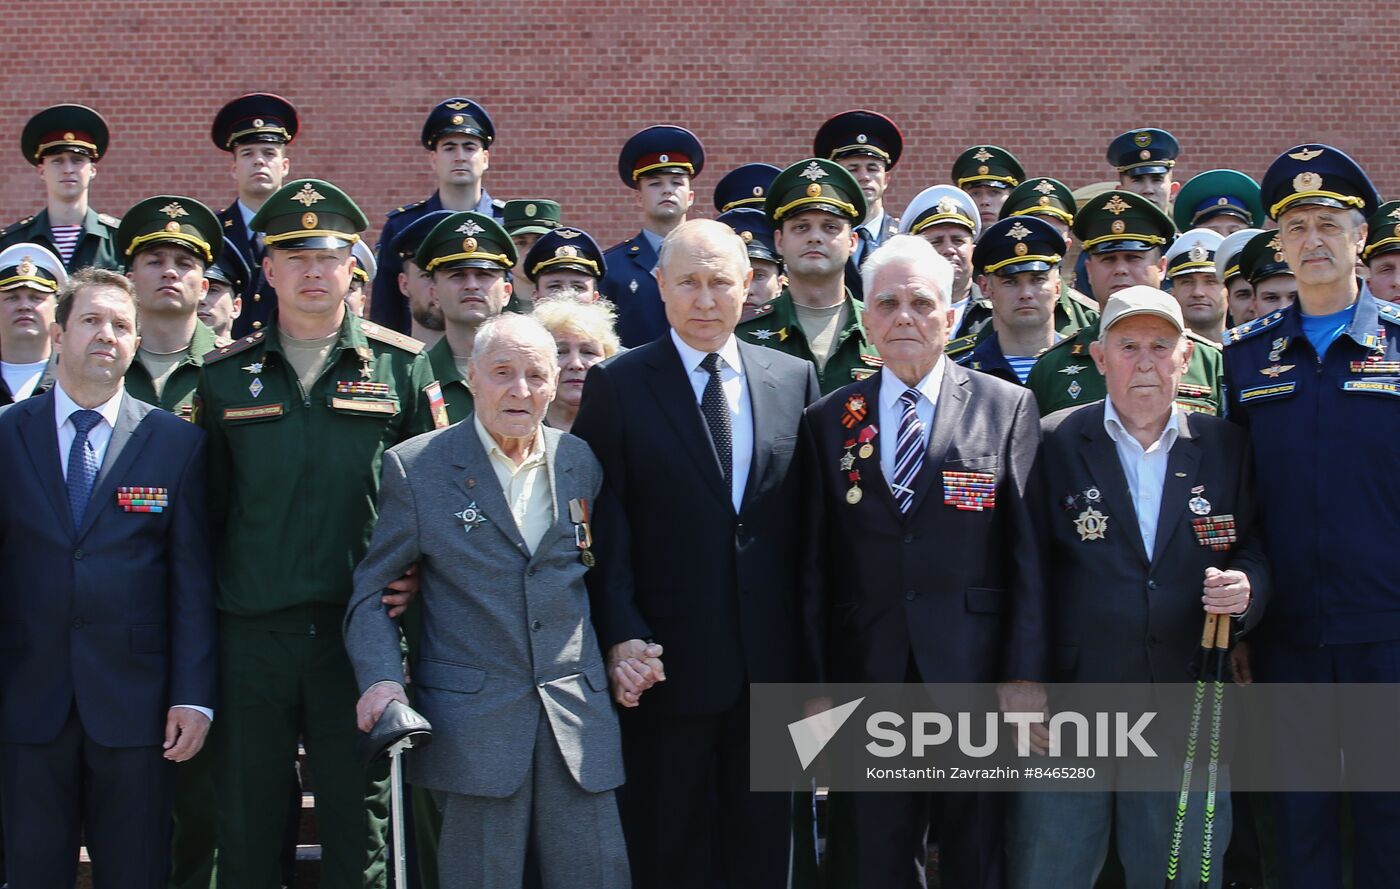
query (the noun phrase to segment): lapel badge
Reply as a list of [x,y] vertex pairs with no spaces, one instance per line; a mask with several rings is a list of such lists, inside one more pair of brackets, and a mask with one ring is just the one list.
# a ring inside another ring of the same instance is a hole
[[1270,367],[1261,369],[1259,373],[1271,379],[1275,379],[1281,374],[1293,369],[1296,365],[1285,365],[1275,364]]
[[635,294],[639,289],[639,285],[636,279],[632,279],[629,284],[629,289],[631,293]]
[[1209,514],[1211,510],[1211,504],[1203,495],[1205,489],[1203,485],[1191,488],[1191,492],[1194,496],[1188,501],[1188,507],[1191,512],[1198,516],[1205,516]]
[[485,522],[485,518],[473,499],[462,511],[452,514],[462,522],[464,532],[469,533],[474,527]]
[[858,454],[861,459],[868,460],[873,456],[874,450],[872,442],[877,432],[877,427],[871,425],[863,428],[858,438],[861,444]]
[[1098,502],[1101,498],[1101,493],[1097,487],[1091,487],[1085,490],[1083,497],[1090,502]]
[[1059,369],[1058,372],[1069,376],[1073,376],[1083,371],[1086,367],[1085,365],[1077,364],[1072,364]]
[[247,372],[255,375],[262,372],[264,365],[263,361],[259,361],[243,367],[242,369]]
[[840,423],[846,428],[851,429],[864,420],[867,414],[867,409],[864,397],[860,395],[852,395],[845,402],[843,415]]
[[1289,341],[1287,337],[1282,337],[1274,339],[1271,345],[1271,350],[1268,356],[1268,361],[1278,363],[1281,359],[1281,353],[1287,346]]
[[1092,506],[1087,506],[1073,522],[1082,542],[1105,539],[1109,517],[1100,512]]
[[249,391],[252,397],[255,398],[259,397],[261,393],[265,388],[258,377],[254,377],[249,386]]
[[1077,380],[1074,380],[1067,389],[1067,392],[1072,399],[1077,399],[1082,394],[1083,388]]
[[859,485],[861,475],[859,470],[853,470],[848,473],[848,479],[851,485],[846,494],[846,500],[849,505],[855,505],[859,503],[863,496],[863,492]]
[[774,334],[772,330],[766,328],[753,331],[754,338],[761,341],[769,340]]

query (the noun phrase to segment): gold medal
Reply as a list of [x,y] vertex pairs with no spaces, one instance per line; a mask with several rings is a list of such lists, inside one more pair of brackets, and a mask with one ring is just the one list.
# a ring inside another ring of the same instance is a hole
[[590,551],[585,549],[581,553],[581,561],[586,567],[591,568],[596,565],[596,557]]
[[861,459],[868,459],[873,455],[874,451],[873,445],[871,443],[867,442],[860,447],[858,454]]
[[862,489],[858,486],[853,486],[847,491],[846,500],[850,505],[855,505],[859,503],[863,496]]
[[1108,517],[1091,506],[1080,513],[1074,522],[1076,529],[1079,534],[1081,541],[1088,541],[1105,539]]

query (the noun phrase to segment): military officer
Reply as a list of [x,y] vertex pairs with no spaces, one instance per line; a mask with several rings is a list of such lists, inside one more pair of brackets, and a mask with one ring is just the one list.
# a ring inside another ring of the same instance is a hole
[[423,241],[436,225],[454,212],[449,210],[438,210],[423,215],[403,228],[387,247],[398,259],[401,270],[398,274],[399,297],[407,301],[411,318],[410,335],[421,342],[429,349],[442,338],[445,325],[442,310],[434,293],[432,274],[417,265],[415,257]]
[[69,272],[88,266],[117,270],[121,268],[112,239],[119,222],[115,217],[93,211],[89,205],[90,186],[108,146],[109,134],[105,120],[95,111],[82,105],[53,105],[30,118],[21,134],[21,149],[26,160],[37,168],[45,189],[45,208],[35,215],[21,219],[0,231],[0,249],[18,243],[36,243],[60,257]]
[[415,263],[432,276],[434,293],[443,313],[445,334],[427,353],[434,376],[440,384],[448,421],[454,423],[466,417],[474,407],[473,397],[466,383],[466,370],[477,329],[487,319],[501,313],[508,303],[512,289],[508,273],[518,263],[514,243],[500,223],[490,216],[470,211],[454,213],[442,219],[424,238],[415,257]]
[[607,271],[606,263],[602,252],[595,240],[584,230],[566,226],[554,230],[538,239],[520,263],[528,280],[535,287],[535,301],[562,298],[569,298],[584,302],[594,302],[601,298],[599,286]]
[[815,157],[789,166],[775,179],[765,202],[765,214],[774,228],[774,244],[787,272],[788,282],[776,298],[756,309],[753,317],[737,326],[735,334],[744,340],[800,357],[814,364],[823,393],[872,375],[881,363],[860,322],[863,306],[844,284],[844,268],[857,240],[853,226],[865,217],[865,195],[852,175],[835,161]]
[[645,128],[628,139],[619,154],[618,173],[624,184],[636,192],[636,203],[642,215],[642,228],[639,234],[608,249],[604,254],[609,272],[602,282],[603,295],[617,307],[617,332],[623,345],[630,348],[645,344],[662,335],[668,328],[654,272],[662,239],[685,219],[694,201],[693,180],[704,168],[704,148],[696,135],[678,126],[658,125]]
[[717,220],[730,226],[744,241],[753,274],[746,294],[744,307],[741,311],[741,321],[746,321],[755,316],[759,307],[777,297],[787,283],[782,268],[782,262],[774,242],[772,226],[762,211],[748,207],[740,207],[721,214]]
[[717,213],[722,214],[734,209],[743,208],[762,210],[768,189],[781,170],[776,166],[765,163],[747,163],[733,169],[720,178],[714,189],[713,200]]
[[1368,286],[1372,294],[1379,299],[1392,303],[1400,302],[1400,201],[1391,201],[1382,205],[1369,219],[1367,241],[1362,253],[1362,258],[1369,270]]
[[1278,231],[1268,231],[1257,234],[1246,243],[1239,256],[1240,271],[1250,282],[1253,293],[1251,307],[1253,318],[1262,318],[1277,310],[1296,302],[1298,295],[1298,284],[1292,269],[1287,262]]
[[1259,186],[1252,178],[1241,172],[1225,169],[1216,169],[1198,174],[1184,184],[1173,203],[1173,216],[1177,229],[1182,232],[1201,227],[1215,230],[1223,237],[1246,227],[1260,227],[1265,219],[1259,195]]
[[988,324],[991,316],[991,305],[983,296],[974,281],[972,257],[975,242],[982,229],[982,217],[973,199],[959,188],[949,185],[935,185],[923,190],[908,204],[901,221],[901,232],[920,235],[930,242],[953,266],[955,274],[950,301],[954,316],[948,332],[953,340],[977,334]]
[[[1161,129],[1141,128],[1122,133],[1111,142],[1106,153],[1108,161],[1117,170],[1119,183],[1118,190],[1135,193],[1149,200],[1164,212],[1168,210],[1174,197],[1182,184],[1174,181],[1172,172],[1180,152],[1179,143],[1171,134]],[[1095,295],[1102,299],[1107,300],[1107,295]]]
[[979,342],[962,345],[955,353],[952,342],[944,352],[971,369],[998,376],[1022,386],[1039,356],[1063,337],[1056,332],[1054,312],[1060,293],[1059,267],[1064,255],[1064,238],[1052,225],[1035,215],[998,220],[980,235],[973,256],[973,266],[983,278],[984,290],[993,308],[991,332]]
[[971,196],[979,212],[981,225],[986,227],[998,219],[1001,208],[1013,189],[1026,179],[1021,163],[1008,151],[996,146],[985,145],[968,148],[955,160],[952,170],[953,183]]
[[[1283,152],[1269,167],[1261,182],[1262,202],[1278,225],[1279,251],[1297,278],[1297,303],[1231,330],[1226,338],[1225,369],[1230,418],[1247,428],[1253,441],[1260,515],[1267,518],[1265,544],[1275,582],[1269,613],[1250,649],[1255,678],[1272,683],[1392,683],[1400,681],[1400,582],[1387,555],[1400,514],[1400,500],[1389,483],[1400,428],[1400,309],[1371,296],[1354,274],[1359,249],[1370,239],[1366,219],[1381,203],[1373,184],[1355,161],[1333,146],[1306,143]],[[1277,851],[1283,888],[1340,889],[1347,869],[1356,887],[1400,886],[1400,863],[1392,853],[1393,837],[1400,833],[1400,795],[1393,793],[1316,793],[1274,792]],[[1304,759],[1334,771],[1344,755],[1347,774],[1355,776],[1394,768],[1394,736],[1390,708],[1383,705],[1364,712],[1289,715],[1290,725],[1273,727],[1268,736]],[[1293,729],[1299,718],[1319,724],[1341,723],[1341,746]],[[1343,805],[1349,805],[1353,837],[1348,868],[1342,837]]]
[[387,447],[446,422],[443,400],[418,341],[352,316],[345,303],[353,266],[351,247],[368,222],[350,198],[328,182],[305,179],[288,183],[266,201],[249,226],[265,238],[264,272],[278,294],[278,315],[265,328],[207,356],[195,413],[209,437],[209,490],[221,624],[222,696],[215,748],[218,768],[220,885],[233,888],[278,886],[278,857],[286,806],[285,763],[295,758],[298,738],[303,738],[315,773],[323,880],[327,885],[384,887],[384,775],[377,769],[368,777],[357,750],[353,714],[358,695],[340,631],[354,567],[366,549],[374,518],[381,455]]
[[352,253],[355,260],[355,265],[352,271],[351,286],[346,298],[352,313],[358,317],[365,317],[372,288],[372,284],[377,272],[377,264],[372,250],[361,240],[353,244]]
[[868,110],[851,110],[833,116],[820,127],[814,139],[814,156],[839,162],[855,178],[866,199],[866,215],[855,228],[858,240],[846,269],[846,285],[857,299],[862,299],[863,289],[859,269],[866,256],[899,231],[899,219],[885,211],[883,200],[890,183],[890,175],[902,154],[903,138],[899,128],[887,116]]
[[1246,275],[1242,273],[1239,260],[1243,248],[1249,240],[1261,231],[1256,228],[1245,228],[1224,236],[1216,252],[1215,262],[1217,277],[1226,287],[1228,311],[1227,326],[1235,326],[1256,317],[1253,308],[1253,288]]
[[242,311],[242,295],[250,279],[250,272],[241,254],[228,239],[224,238],[223,248],[219,253],[216,260],[205,269],[205,278],[209,285],[205,295],[201,298],[198,311],[199,320],[214,330],[217,346],[228,345],[232,340],[232,323]]
[[251,271],[251,276],[241,293],[243,309],[232,327],[232,336],[238,338],[260,329],[267,323],[275,305],[275,293],[263,276],[261,268],[265,245],[248,229],[248,223],[267,198],[282,186],[290,170],[289,146],[299,131],[299,118],[295,107],[283,97],[267,93],[250,93],[231,100],[219,110],[211,127],[211,139],[218,148],[232,155],[232,175],[238,191],[235,201],[218,214],[224,232]]
[[419,217],[436,210],[473,211],[502,220],[504,213],[504,203],[494,200],[485,188],[483,178],[488,169],[495,132],[491,117],[481,105],[468,98],[454,97],[441,102],[430,111],[420,133],[420,142],[428,153],[437,188],[428,198],[398,207],[388,214],[378,243],[378,263],[381,271],[371,296],[371,319],[381,325],[404,333],[411,329],[409,307],[395,292],[401,266],[397,255],[389,248],[400,231]]
[[1166,252],[1166,274],[1173,284],[1171,292],[1180,304],[1188,330],[1205,339],[1219,343],[1226,328],[1227,291],[1216,270],[1216,254],[1223,239],[1217,231],[1209,228],[1198,228],[1186,231],[1179,235]]
[[[1077,210],[1077,203],[1071,191],[1060,181],[1047,177],[1035,177],[1026,180],[1011,190],[999,212],[999,218],[1004,219],[1013,216],[1033,216],[1047,221],[1064,237],[1067,251],[1072,242],[1070,230]],[[1060,295],[1055,308],[1055,326],[1058,333],[1066,336],[1094,322],[1099,316],[1097,303],[1071,285],[1067,277],[1062,274]]]
[[0,251],[0,405],[8,405],[42,393],[51,388],[55,379],[54,358],[49,332],[55,309],[55,295],[67,280],[66,272],[60,259],[40,244],[18,243]]
[[[1098,298],[1104,300],[1117,291],[1136,284],[1160,288],[1165,270],[1164,252],[1176,234],[1171,220],[1153,203],[1135,193],[1110,190],[1081,203],[1072,231],[1083,245],[1089,279]],[[1037,361],[1026,383],[1036,396],[1042,415],[1064,408],[1100,400],[1105,396],[1104,380],[1089,356],[1089,344],[1099,337],[1098,321],[1046,351]],[[1195,345],[1178,391],[1177,404],[1180,409],[1219,414],[1221,405],[1220,378],[1221,355],[1218,345],[1187,332]]]
[[119,254],[128,264],[127,275],[134,284],[140,324],[140,345],[124,379],[129,394],[190,421],[194,397],[205,355],[216,347],[215,332],[197,318],[200,302],[209,287],[205,270],[218,258],[225,244],[220,224],[212,210],[192,198],[160,194],[136,203],[124,216],[115,238]]
[[[523,259],[539,237],[561,226],[562,208],[556,201],[541,199],[507,200],[504,205],[502,222],[516,247],[517,255]],[[508,311],[528,312],[534,298],[534,286],[521,265],[512,270],[513,291]]]

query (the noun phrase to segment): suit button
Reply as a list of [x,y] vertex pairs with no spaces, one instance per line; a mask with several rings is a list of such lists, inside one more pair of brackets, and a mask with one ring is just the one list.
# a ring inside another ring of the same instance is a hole
[[1149,580],[1147,586],[1149,590],[1154,590],[1158,588],[1158,583],[1154,580]]
[[911,533],[907,533],[904,535],[903,542],[906,544],[910,544],[914,542],[914,535]]
[[75,629],[81,629],[84,625],[84,620],[80,618],[77,618],[72,621],[71,626]]
[[908,590],[905,594],[906,600],[913,601],[916,597],[916,592],[913,590]]
[[531,626],[532,630],[539,631],[542,627],[542,622],[539,620],[533,620]]
[[738,523],[736,530],[737,534],[742,535],[745,533],[745,527],[743,523]]
[[74,556],[73,556],[75,560],[82,560],[86,555],[84,551],[79,549],[74,552]]
[[538,570],[534,567],[532,567],[527,570],[527,574],[530,576],[534,576]]

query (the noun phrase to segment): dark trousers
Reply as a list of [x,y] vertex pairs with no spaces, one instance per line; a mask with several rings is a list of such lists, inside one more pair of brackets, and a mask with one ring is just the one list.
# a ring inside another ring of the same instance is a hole
[[749,701],[746,693],[733,707],[719,715],[658,714],[648,711],[645,696],[637,709],[623,710],[620,717],[627,782],[617,793],[634,886],[663,886],[667,889],[712,889],[719,884],[731,889],[770,889],[786,885],[790,854],[790,794],[749,792]]
[[3,802],[9,889],[51,889],[75,885],[79,850],[84,838],[91,857],[94,889],[164,889],[170,864],[169,845],[173,787],[173,764],[163,759],[161,746],[114,748],[101,746],[87,736],[75,708],[57,737],[48,744],[0,744],[0,798]]

